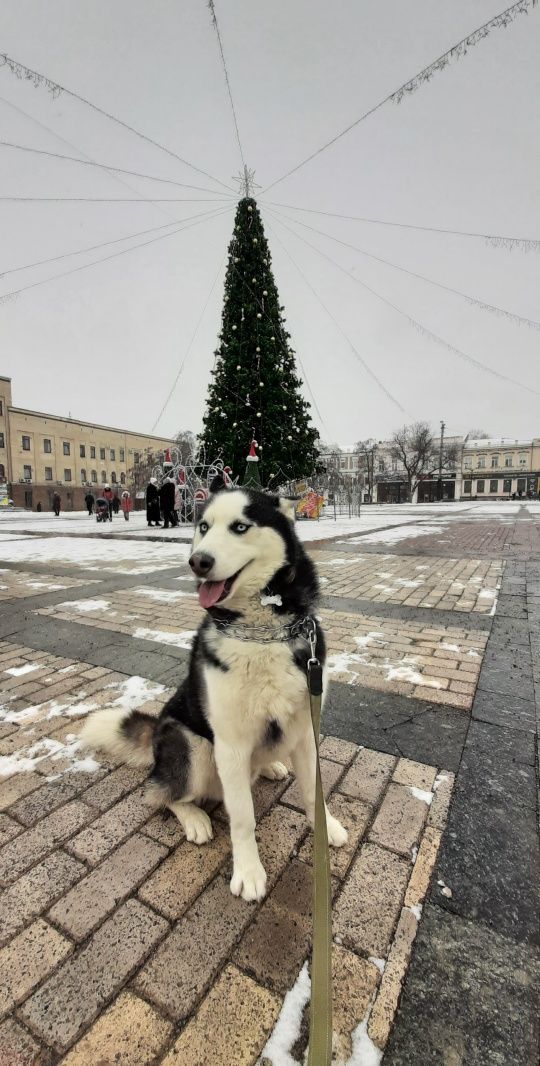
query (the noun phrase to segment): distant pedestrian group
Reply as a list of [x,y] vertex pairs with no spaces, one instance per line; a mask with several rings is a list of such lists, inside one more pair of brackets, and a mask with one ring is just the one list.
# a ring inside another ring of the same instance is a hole
[[161,518],[163,518],[163,529],[177,526],[179,522],[179,514],[182,504],[182,495],[181,488],[172,477],[166,476],[159,488],[156,477],[151,477],[146,490],[146,513],[148,526],[161,527]]

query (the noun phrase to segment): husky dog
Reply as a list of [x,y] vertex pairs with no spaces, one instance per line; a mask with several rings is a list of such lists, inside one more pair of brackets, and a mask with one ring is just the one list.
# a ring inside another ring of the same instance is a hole
[[[288,774],[282,760],[290,757],[303,797],[307,819],[313,825],[315,800],[315,748],[306,678],[310,649],[300,622],[307,616],[313,618],[319,589],[314,567],[296,536],[291,502],[249,489],[221,489],[211,494],[195,531],[190,567],[198,579],[199,602],[206,612],[193,643],[188,675],[157,718],[141,712],[106,709],[95,713],[86,723],[81,739],[90,747],[106,749],[133,765],[152,767],[147,788],[148,802],[168,807],[177,816],[189,840],[202,845],[213,837],[210,816],[198,805],[205,799],[223,799],[229,817],[233,854],[232,892],[248,900],[260,900],[265,894],[266,875],[257,850],[251,783],[260,775],[275,780]],[[339,847],[347,841],[347,832],[327,810],[329,844]],[[324,665],[325,647],[320,624],[316,621],[316,656]]]

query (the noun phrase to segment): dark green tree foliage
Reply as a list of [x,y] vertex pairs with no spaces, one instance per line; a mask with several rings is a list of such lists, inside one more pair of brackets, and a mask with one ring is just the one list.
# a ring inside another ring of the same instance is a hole
[[271,258],[260,215],[255,200],[246,198],[238,203],[233,236],[229,248],[221,331],[209,391],[201,438],[205,445],[207,461],[221,457],[242,480],[251,441],[254,437],[258,444],[258,469],[262,484],[267,485],[274,476],[277,482],[307,476],[316,469],[318,453],[315,444],[318,434],[311,421],[308,402],[302,396],[295,361],[271,267]]

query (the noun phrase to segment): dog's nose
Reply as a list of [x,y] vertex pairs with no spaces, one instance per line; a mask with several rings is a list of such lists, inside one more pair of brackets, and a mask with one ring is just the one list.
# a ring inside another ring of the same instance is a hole
[[195,552],[189,560],[189,564],[195,574],[200,577],[205,577],[210,571],[214,565],[215,561],[214,557],[207,553],[203,552]]

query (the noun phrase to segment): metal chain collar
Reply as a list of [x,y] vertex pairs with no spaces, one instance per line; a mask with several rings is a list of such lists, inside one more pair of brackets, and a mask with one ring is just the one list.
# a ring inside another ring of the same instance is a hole
[[285,624],[279,627],[246,625],[222,620],[214,620],[215,626],[227,636],[240,640],[260,643],[285,642],[300,636],[310,643],[312,659],[315,655],[316,637],[316,625],[314,619],[309,615],[295,622]]

